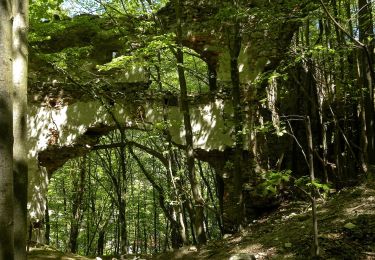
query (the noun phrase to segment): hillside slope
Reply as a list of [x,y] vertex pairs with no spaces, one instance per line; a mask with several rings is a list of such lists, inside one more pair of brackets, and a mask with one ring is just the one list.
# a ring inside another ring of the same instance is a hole
[[[243,233],[231,236],[219,241],[213,241],[198,251],[193,248],[184,248],[175,252],[158,255],[154,259],[230,259],[250,259],[251,254],[257,259],[309,259],[311,254],[312,232],[312,225],[310,204],[305,202],[293,202],[282,206],[277,212],[262,218],[247,227]],[[319,201],[318,213],[321,254],[322,259],[340,260],[347,259],[375,259],[375,183],[371,182],[354,188],[341,190],[326,201]]]

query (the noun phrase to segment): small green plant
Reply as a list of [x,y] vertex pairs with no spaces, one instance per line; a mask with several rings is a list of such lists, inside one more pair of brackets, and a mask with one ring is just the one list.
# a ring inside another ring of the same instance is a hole
[[269,171],[261,175],[263,180],[261,183],[257,185],[257,193],[261,194],[263,196],[270,196],[277,195],[277,194],[285,183],[289,182],[291,175],[291,170],[284,170],[280,171]]
[[323,193],[325,194],[329,192],[330,188],[329,184],[321,183],[320,180],[316,179],[314,181],[310,181],[310,177],[308,176],[303,176],[295,180],[295,184],[298,188],[302,189],[307,192],[310,191],[315,190],[319,192],[319,193]]
[[229,171],[234,169],[234,163],[229,161],[228,160],[225,164],[224,169]]

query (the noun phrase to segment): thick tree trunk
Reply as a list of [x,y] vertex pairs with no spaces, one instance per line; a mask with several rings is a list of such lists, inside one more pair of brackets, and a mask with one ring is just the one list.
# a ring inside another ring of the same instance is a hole
[[12,100],[11,96],[12,86],[12,17],[10,1],[4,0],[0,0],[0,127],[0,201],[0,260],[10,260],[14,259],[14,244],[13,227],[14,229],[13,212],[13,142],[12,123],[13,125],[12,114]]
[[13,25],[13,110],[13,134],[14,138],[13,153],[14,164],[13,162],[14,190],[14,241],[15,259],[22,260],[27,258],[26,250],[27,222],[27,198],[28,178],[27,155],[26,147],[27,139],[27,76],[28,52],[27,42],[28,20],[28,0],[13,0],[13,8],[14,12]]

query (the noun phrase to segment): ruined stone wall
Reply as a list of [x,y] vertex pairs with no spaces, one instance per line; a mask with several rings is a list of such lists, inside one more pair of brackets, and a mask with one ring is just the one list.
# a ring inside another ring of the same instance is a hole
[[[110,131],[116,129],[116,124],[111,116],[112,112],[117,121],[126,127],[143,128],[147,129],[149,123],[163,122],[162,107],[156,103],[150,104],[144,103],[145,118],[138,118],[134,111],[138,108],[119,104],[107,108],[97,101],[79,102],[69,105],[63,105],[58,107],[40,106],[33,104],[29,107],[28,125],[29,173],[29,214],[33,221],[41,220],[44,216],[45,200],[49,178],[53,172],[74,154],[78,156],[89,151],[91,146],[97,142],[99,137],[106,134]],[[194,136],[194,147],[206,150],[217,149],[221,150],[232,145],[231,133],[231,125],[225,118],[225,113],[230,113],[222,100],[198,105],[191,109],[191,117]],[[170,131],[174,142],[183,144],[184,136],[183,119],[178,107],[169,107],[168,112],[168,117],[170,121]],[[90,131],[97,133],[94,140]]]

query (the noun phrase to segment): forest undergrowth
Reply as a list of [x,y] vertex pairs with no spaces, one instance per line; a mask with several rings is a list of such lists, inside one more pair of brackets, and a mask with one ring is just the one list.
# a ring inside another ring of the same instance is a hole
[[[155,256],[140,256],[130,255],[123,259],[251,259],[252,254],[257,259],[308,259],[311,254],[312,234],[312,227],[310,203],[302,201],[289,201],[282,204],[277,210],[254,221],[243,232],[228,236],[223,239],[209,242],[198,250],[194,247],[184,247],[176,251],[159,254]],[[375,182],[371,181],[352,188],[347,188],[334,193],[326,200],[320,199],[318,206],[319,239],[321,254],[321,259],[375,259]],[[87,258],[71,254],[65,254],[45,245],[39,245],[30,248],[29,259],[96,259],[94,258]],[[110,256],[100,259],[117,259]]]

